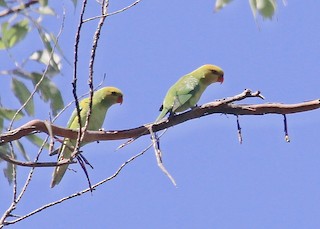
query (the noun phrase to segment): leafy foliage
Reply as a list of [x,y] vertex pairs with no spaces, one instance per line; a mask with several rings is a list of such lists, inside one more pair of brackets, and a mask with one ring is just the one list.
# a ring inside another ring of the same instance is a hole
[[277,6],[276,4],[276,0],[250,0],[249,3],[254,16],[256,18],[258,12],[264,19],[272,19],[273,16],[275,12]]
[[[57,38],[52,32],[47,32],[41,23],[47,17],[51,17],[56,15],[55,11],[48,5],[48,0],[30,1],[12,1],[0,0],[0,18],[5,20],[0,21],[0,51],[1,55],[7,55],[9,60],[12,60],[13,69],[0,69],[0,74],[10,76],[11,80],[12,95],[16,97],[22,107],[22,111],[8,107],[3,107],[0,103],[0,131],[6,128],[9,122],[19,120],[26,116],[34,116],[36,113],[36,107],[34,103],[34,96],[38,95],[41,100],[50,104],[51,112],[54,116],[65,106],[59,89],[52,80],[54,76],[60,75],[62,67],[61,59],[63,55],[57,43]],[[23,57],[19,56],[20,61],[15,59],[15,54],[19,55],[19,49],[28,44],[24,41],[29,37],[38,37],[41,42],[37,42],[35,49],[29,56]],[[16,149],[24,159],[28,161],[29,157],[25,149],[23,142],[15,141],[12,146]],[[7,166],[4,170],[4,174],[10,183],[13,177],[13,167],[9,162]],[[0,145],[0,153],[17,156],[8,145]],[[28,140],[39,147],[44,142],[41,138],[34,136],[28,136]],[[75,0],[72,2],[76,4]]]
[[[249,0],[249,3],[253,14],[255,19],[259,15],[264,19],[272,19],[277,9],[277,1],[275,0]],[[216,0],[215,6],[215,10],[216,12],[220,10],[233,1],[231,0]],[[286,5],[286,1],[284,0],[283,0],[283,4]]]
[[0,50],[11,48],[17,44],[19,42],[24,39],[28,32],[29,28],[29,20],[25,19],[18,22],[11,26],[10,26],[8,22],[5,22],[1,24],[1,32],[2,36],[0,39]]

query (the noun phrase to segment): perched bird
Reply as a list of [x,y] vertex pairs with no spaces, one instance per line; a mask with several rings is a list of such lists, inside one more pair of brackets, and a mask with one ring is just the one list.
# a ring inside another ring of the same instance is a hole
[[192,72],[185,75],[178,80],[168,91],[160,108],[161,113],[157,118],[155,122],[157,122],[164,118],[167,113],[171,115],[177,112],[181,112],[193,107],[196,105],[205,89],[211,84],[217,82],[223,83],[224,77],[223,79],[224,74],[223,70],[219,67],[214,65],[207,64],[200,67]]
[[[117,88],[113,87],[104,87],[94,93],[92,101],[92,111],[87,130],[98,130],[102,127],[106,114],[107,110],[114,104],[123,102],[123,95],[121,91]],[[71,155],[76,144],[76,140],[65,138],[63,144],[59,150],[59,156],[58,161],[61,161],[65,159],[70,159]],[[51,189],[60,182],[66,171],[69,165],[56,166],[52,176]],[[80,110],[81,124],[82,128],[85,124],[87,115],[89,108],[89,98],[84,98],[79,104],[81,111]],[[77,110],[75,109],[72,114],[67,125],[67,128],[74,129],[79,129],[79,124]],[[84,142],[80,145],[82,146],[87,143]]]

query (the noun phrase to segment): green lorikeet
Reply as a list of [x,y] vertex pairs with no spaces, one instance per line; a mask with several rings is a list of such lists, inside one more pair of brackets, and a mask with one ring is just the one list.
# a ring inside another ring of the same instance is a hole
[[[99,130],[102,126],[108,109],[114,104],[123,102],[123,95],[121,91],[117,88],[113,87],[104,87],[94,93],[92,101],[92,111],[87,130]],[[76,140],[65,138],[63,144],[59,150],[59,156],[58,161],[61,161],[65,159],[70,159],[71,155],[76,144]],[[52,188],[60,182],[64,175],[69,165],[62,165],[55,168],[52,178],[51,187]],[[80,108],[81,126],[84,127],[89,107],[89,98],[84,98],[79,104]],[[79,125],[78,116],[75,108],[67,125],[67,128],[74,129],[78,129]],[[82,146],[87,143],[84,142],[80,144]]]
[[211,64],[206,64],[180,78],[168,91],[160,108],[161,113],[157,118],[155,122],[158,122],[164,118],[167,113],[171,115],[177,112],[181,112],[193,107],[196,105],[205,89],[211,84],[217,82],[223,83],[224,77],[223,79],[224,74],[223,70],[219,67]]

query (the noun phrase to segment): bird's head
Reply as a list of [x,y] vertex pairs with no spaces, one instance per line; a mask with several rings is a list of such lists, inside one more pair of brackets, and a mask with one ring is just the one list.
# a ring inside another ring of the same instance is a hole
[[115,87],[104,87],[95,92],[94,95],[97,98],[99,98],[103,101],[110,104],[114,104],[118,103],[122,104],[123,100],[123,94],[120,89],[119,89]]
[[214,65],[208,64],[202,66],[198,69],[204,72],[204,79],[208,84],[218,82],[223,83],[224,79],[224,74],[223,70],[219,67]]

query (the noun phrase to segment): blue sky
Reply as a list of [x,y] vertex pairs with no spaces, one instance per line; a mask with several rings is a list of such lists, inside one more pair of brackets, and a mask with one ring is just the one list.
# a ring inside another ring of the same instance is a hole
[[[87,194],[46,210],[17,224],[13,228],[41,227],[52,228],[106,227],[117,228],[320,228],[320,194],[319,110],[287,116],[291,143],[284,142],[283,117],[279,115],[253,116],[240,117],[244,141],[242,145],[238,143],[235,117],[230,115],[213,115],[187,122],[169,129],[161,141],[164,164],[178,183],[176,188],[165,175],[159,170],[152,149],[126,167],[117,178],[98,188],[93,194]],[[107,76],[104,85],[118,86],[125,94],[123,105],[111,107],[104,125],[104,129],[127,129],[151,122],[157,117],[159,107],[168,88],[181,76],[206,63],[219,65],[225,71],[225,82],[221,85],[211,85],[203,95],[199,104],[241,93],[245,88],[262,91],[268,102],[296,103],[319,98],[320,52],[320,27],[319,2],[307,3],[303,1],[290,2],[285,8],[279,1],[279,8],[273,21],[254,20],[247,1],[235,1],[219,13],[213,13],[214,0],[190,1],[186,4],[176,1],[143,1],[129,11],[108,18],[101,35],[95,66],[95,85],[99,84],[105,72]],[[73,165],[79,173],[68,172],[58,187],[49,189],[52,168],[37,169],[31,186],[15,213],[22,215],[41,206],[87,187],[86,180],[79,166]],[[93,183],[111,175],[124,161],[144,149],[150,142],[149,137],[144,137],[116,153],[115,148],[124,141],[94,143],[83,147],[84,154],[95,168],[89,172]],[[84,25],[81,43],[79,70],[79,94],[87,92],[88,63],[91,47],[92,37],[97,21],[93,21]],[[67,0],[65,29],[60,39],[60,44],[67,58],[72,62],[74,37],[80,6],[75,11]],[[72,100],[71,84],[73,67],[64,62],[63,75],[53,79],[61,89],[66,102]],[[1,188],[0,192],[1,212],[7,207],[11,200],[10,188],[4,178],[0,177]],[[49,105],[39,103],[36,118],[48,119],[47,109]],[[88,6],[86,17],[98,15],[99,6],[93,0]],[[24,45],[20,43],[21,55],[28,55],[28,51],[34,44],[31,36]],[[110,8],[114,10],[129,5],[129,1],[111,1]],[[68,109],[56,123],[65,126],[73,109]],[[59,24],[49,20],[43,22],[57,33]],[[22,181],[29,170],[20,167],[18,171]],[[18,104],[16,100],[5,100],[1,91],[2,103]],[[242,103],[260,103],[260,100],[251,98]],[[31,148],[29,155],[33,156],[36,150]],[[9,79],[0,79],[4,84]],[[43,155],[43,160],[48,160],[47,156]]]

